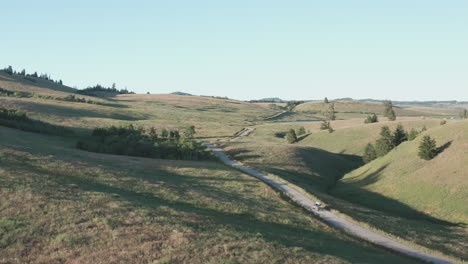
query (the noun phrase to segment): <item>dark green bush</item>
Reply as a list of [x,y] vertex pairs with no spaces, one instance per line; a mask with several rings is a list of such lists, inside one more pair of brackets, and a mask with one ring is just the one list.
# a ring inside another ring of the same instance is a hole
[[12,128],[20,129],[26,131],[48,134],[59,135],[70,135],[74,133],[71,130],[61,126],[54,125],[37,120],[30,119],[25,113],[17,110],[11,109],[6,109],[0,108],[0,125]]
[[103,128],[96,128],[89,138],[78,141],[77,146],[80,149],[94,152],[121,155],[168,159],[201,160],[212,159],[212,154],[200,143],[186,137],[180,137],[179,131],[170,130],[165,137],[158,137],[155,128],[147,130],[141,127],[131,125],[118,127],[114,126]]

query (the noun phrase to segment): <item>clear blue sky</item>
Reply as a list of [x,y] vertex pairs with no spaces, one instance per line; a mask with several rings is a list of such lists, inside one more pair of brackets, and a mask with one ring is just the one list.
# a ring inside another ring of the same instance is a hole
[[269,97],[280,97],[286,99],[315,99],[345,97],[402,100],[468,100],[468,0],[403,0],[381,1],[374,0],[286,1],[265,0],[207,1],[91,1],[87,0],[73,1],[31,1],[5,1],[1,4],[0,67],[11,65],[15,68],[48,73],[63,80],[65,84],[81,88],[98,83],[110,86],[113,82],[137,92],[165,93],[183,91],[195,94],[227,96],[231,98],[246,99]]

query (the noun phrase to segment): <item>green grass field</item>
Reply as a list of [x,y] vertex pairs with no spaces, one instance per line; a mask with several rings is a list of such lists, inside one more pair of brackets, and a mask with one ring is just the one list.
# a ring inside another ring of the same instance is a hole
[[[337,119],[344,119],[360,117],[364,117],[371,113],[375,113],[380,116],[382,116],[384,112],[384,107],[382,103],[378,103],[354,101],[334,101]],[[402,107],[398,106],[394,106],[394,109],[397,116],[409,116],[418,117],[422,116],[429,117],[457,117],[459,113],[459,110],[440,108],[412,106],[406,106]],[[295,110],[299,112],[320,112],[325,110],[329,106],[323,102],[311,102],[309,103],[305,103],[297,106]]]
[[[466,122],[448,121],[443,127],[438,119],[408,117],[392,122],[387,121],[371,124],[363,124],[363,119],[338,120],[331,123],[336,132],[330,133],[319,129],[320,123],[284,124],[267,124],[256,126],[256,130],[249,136],[235,141],[222,144],[234,158],[263,172],[273,174],[319,196],[333,207],[350,216],[356,220],[420,245],[460,258],[466,258],[467,247],[465,243],[468,233],[464,226],[451,224],[461,222],[466,224],[468,214],[465,202],[467,198],[466,187],[467,182],[466,173],[466,143],[468,138],[466,134]],[[406,130],[414,129],[421,130],[425,125],[430,135],[451,132],[438,139],[439,144],[445,144],[448,140],[453,140],[451,147],[441,157],[441,163],[426,163],[419,159],[415,153],[420,136],[414,141],[403,144],[386,156],[362,167],[363,163],[361,159],[365,145],[376,140],[379,136],[380,129],[384,124],[394,129],[397,124],[402,124]],[[298,130],[303,125],[309,133],[299,137],[299,142],[289,145],[283,137],[290,128]],[[386,181],[380,175],[382,166],[387,172],[399,176]],[[406,183],[405,176],[418,168],[418,178]],[[345,173],[346,177],[330,195],[326,194]],[[356,185],[352,184],[351,178],[356,180]],[[369,184],[364,188],[358,188],[363,184]],[[452,182],[444,178],[457,179]],[[403,164],[397,160],[408,162]],[[410,152],[407,146],[412,146]],[[378,177],[374,175],[377,170]]]
[[349,238],[330,229],[280,198],[278,194],[262,183],[216,162],[189,162],[126,157],[91,153],[74,149],[72,139],[47,136],[0,127],[0,249],[0,262],[5,263],[55,263],[70,262],[93,263],[177,263],[181,262],[202,263],[306,263],[316,262],[337,263],[405,263],[410,261]]
[[[338,208],[360,221],[367,222],[378,228],[436,249],[442,249],[447,252],[467,260],[468,245],[465,243],[468,236],[468,210],[466,203],[468,196],[468,182],[467,178],[468,164],[468,123],[464,121],[431,128],[423,134],[435,138],[442,152],[432,160],[428,161],[420,159],[417,155],[418,147],[421,136],[413,141],[404,143],[385,156],[377,159],[366,165],[345,175],[331,193],[335,196],[347,201],[364,206],[372,211],[364,213],[358,210],[349,210],[349,206],[336,204]],[[415,230],[412,232],[404,232],[401,227],[402,222],[409,226],[408,230]],[[388,219],[382,222],[382,217]]]
[[[377,104],[337,102],[338,120],[330,122],[336,132],[330,133],[319,129],[320,123],[291,124],[284,121],[320,119],[320,103],[306,103],[276,118],[267,119],[279,112],[264,104],[257,104],[227,99],[180,95],[145,95],[129,94],[106,98],[80,96],[100,103],[94,104],[62,101],[39,98],[0,97],[0,108],[16,109],[27,112],[30,118],[69,128],[76,132],[76,136],[58,137],[25,132],[0,126],[0,262],[11,263],[21,262],[58,263],[69,261],[95,263],[135,262],[142,263],[404,263],[411,262],[334,231],[292,205],[264,184],[216,162],[197,162],[162,160],[91,153],[75,149],[77,137],[88,134],[95,127],[133,124],[137,126],[173,129],[182,129],[188,125],[195,125],[197,140],[217,142],[236,159],[261,171],[278,176],[320,197],[333,208],[360,222],[422,246],[460,258],[467,259],[467,228],[453,223],[466,223],[466,170],[467,144],[466,123],[448,120],[446,125],[440,126],[440,117],[450,117],[454,110],[414,107],[397,110],[397,121],[391,123],[381,116],[378,124],[364,124],[363,119],[369,111],[381,113],[383,107]],[[361,158],[365,145],[377,139],[381,126],[388,125],[393,129],[400,122],[406,129],[428,127],[427,133],[435,136],[440,144],[451,142],[449,147],[434,160],[426,163],[413,157],[417,140],[401,145],[387,156],[364,166]],[[38,79],[33,81],[0,73],[0,89],[63,97],[74,93],[75,89]],[[287,144],[283,136],[291,128],[298,129],[303,125],[307,132],[294,144]],[[224,141],[244,127],[256,127],[252,134],[235,141]]]

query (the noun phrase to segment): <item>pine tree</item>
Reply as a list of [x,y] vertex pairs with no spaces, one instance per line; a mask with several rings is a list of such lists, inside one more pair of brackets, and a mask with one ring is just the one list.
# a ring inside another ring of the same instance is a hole
[[363,159],[365,163],[368,163],[373,160],[377,158],[376,150],[375,150],[374,146],[370,143],[368,143],[365,148]]
[[403,142],[408,140],[408,137],[402,125],[400,124],[398,124],[393,134],[392,141],[393,139],[393,146],[395,147],[399,145]]
[[392,150],[394,146],[393,143],[393,139],[392,135],[388,126],[383,126],[380,133],[381,137],[376,141],[375,148],[377,156],[380,157],[385,155]]
[[297,134],[298,136],[306,134],[306,131],[304,127],[302,125],[298,130]]
[[9,66],[8,67],[4,69],[5,73],[10,74],[8,75],[13,75],[13,69],[11,65]]
[[388,114],[388,116],[387,116],[389,121],[395,121],[396,119],[396,115],[393,109],[391,109]]
[[326,130],[330,128],[330,122],[325,120],[324,119],[321,123],[320,128],[322,130]]
[[167,138],[169,133],[167,129],[163,128],[165,129],[162,129],[161,133],[161,137],[163,138]]
[[419,150],[418,155],[421,159],[428,160],[432,159],[433,158],[437,155],[436,141],[429,136],[427,135],[425,136],[424,136],[419,146]]
[[329,103],[329,101],[327,97],[324,98],[324,103],[327,104]]
[[391,122],[392,121],[396,120],[396,115],[393,109],[393,103],[391,101],[387,100],[386,99],[383,103],[384,107],[384,116],[388,118]]
[[297,142],[297,137],[295,132],[294,129],[290,129],[287,134],[286,137],[287,142],[291,144]]
[[186,128],[184,132],[184,136],[187,138],[191,138],[195,135],[196,131],[195,130],[195,126],[192,125],[187,127]]
[[329,103],[327,108],[324,114],[327,119],[330,120],[335,120],[336,118],[334,104],[333,102],[331,103]]

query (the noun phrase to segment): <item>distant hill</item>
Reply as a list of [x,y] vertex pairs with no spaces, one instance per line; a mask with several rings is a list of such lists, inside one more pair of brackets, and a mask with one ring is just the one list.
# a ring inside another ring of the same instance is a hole
[[247,102],[256,103],[260,102],[269,103],[285,103],[288,101],[284,100],[283,100],[279,98],[275,97],[276,98],[266,98],[255,100],[251,100]]
[[176,95],[183,95],[192,96],[192,94],[184,92],[178,91],[170,93]]

